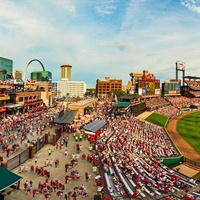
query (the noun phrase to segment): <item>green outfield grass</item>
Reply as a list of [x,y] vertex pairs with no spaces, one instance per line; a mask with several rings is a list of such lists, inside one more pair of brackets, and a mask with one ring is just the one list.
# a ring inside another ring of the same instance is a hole
[[166,117],[166,116],[155,113],[152,113],[150,116],[145,119],[147,121],[157,125],[163,127],[165,126],[168,119],[168,117]]
[[200,112],[194,112],[196,113],[191,113],[183,117],[183,118],[179,120],[177,126],[177,130],[186,141],[199,153],[200,153]]

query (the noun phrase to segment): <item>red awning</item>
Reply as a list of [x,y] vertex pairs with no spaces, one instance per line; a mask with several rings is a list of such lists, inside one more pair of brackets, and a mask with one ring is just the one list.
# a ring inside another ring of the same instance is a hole
[[0,108],[0,113],[5,112],[6,112],[7,109],[4,107],[2,108]]
[[28,106],[35,105],[41,103],[43,103],[43,101],[41,100],[37,101],[27,102],[24,102],[25,107],[26,106]]

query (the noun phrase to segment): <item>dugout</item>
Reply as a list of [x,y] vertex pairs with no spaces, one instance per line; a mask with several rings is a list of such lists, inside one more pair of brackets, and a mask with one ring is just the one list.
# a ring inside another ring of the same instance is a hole
[[117,104],[115,106],[115,115],[120,115],[125,114],[125,113],[130,111],[130,104],[132,103],[128,102],[117,102]]

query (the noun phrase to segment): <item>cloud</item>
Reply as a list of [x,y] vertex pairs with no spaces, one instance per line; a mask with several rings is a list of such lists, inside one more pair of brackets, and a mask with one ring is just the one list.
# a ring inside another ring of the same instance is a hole
[[[160,1],[143,0],[139,1],[131,0],[98,0],[94,1],[86,0],[82,1],[78,0],[56,0],[28,1],[0,0],[0,41],[1,57],[6,57],[14,60],[14,68],[23,71],[28,62],[35,58],[39,59],[44,65],[47,70],[53,72],[53,80],[60,80],[60,65],[64,63],[68,63],[72,65],[72,79],[84,81],[90,86],[95,85],[96,79],[108,76],[115,78],[123,78],[123,83],[127,83],[130,78],[129,73],[146,69],[159,76],[174,76],[174,67],[177,60],[185,62],[189,69],[196,68],[196,73],[200,73],[199,68],[200,63],[198,50],[200,49],[199,26],[200,19],[196,18],[190,10],[185,8],[190,5],[198,6],[198,2],[182,0],[181,2],[172,0]],[[27,75],[33,70],[39,70],[42,68],[36,63],[31,63]],[[173,70],[170,72],[164,73],[166,69]]]
[[53,4],[56,4],[54,5],[61,7],[59,8],[63,9],[68,12],[74,16],[76,15],[76,9],[74,5],[71,0],[52,0]]
[[199,14],[200,14],[200,1],[198,0],[183,0],[185,1],[181,1],[181,4],[190,10]]
[[107,0],[105,1],[97,1],[97,6],[96,4],[95,9],[97,13],[97,14],[104,17],[105,16],[111,15],[115,12],[117,7],[116,4],[117,1],[115,0]]

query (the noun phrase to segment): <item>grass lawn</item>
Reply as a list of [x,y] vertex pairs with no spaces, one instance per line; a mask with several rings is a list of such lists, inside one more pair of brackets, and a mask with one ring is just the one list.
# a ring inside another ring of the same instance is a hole
[[196,113],[192,113],[185,116],[180,120],[178,122],[177,126],[177,130],[186,141],[199,153],[200,153],[200,118],[200,112],[194,112]]
[[168,117],[166,117],[166,116],[155,113],[152,113],[150,116],[145,119],[147,121],[162,127],[164,127],[168,119]]
[[200,172],[196,174],[193,178],[199,180],[200,180]]

